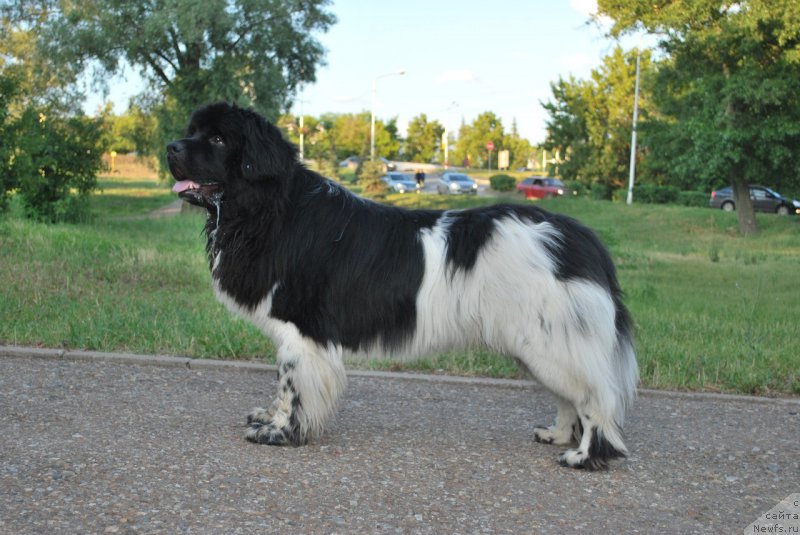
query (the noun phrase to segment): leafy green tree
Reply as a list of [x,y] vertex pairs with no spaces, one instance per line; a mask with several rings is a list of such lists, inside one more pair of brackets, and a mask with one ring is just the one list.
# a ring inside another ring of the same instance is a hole
[[[633,104],[635,88],[636,51],[624,52],[618,46],[609,56],[605,57],[601,66],[592,71],[590,80],[561,79],[551,85],[554,99],[542,105],[550,116],[547,123],[548,133],[544,148],[550,151],[559,151],[564,160],[559,166],[559,173],[565,180],[576,180],[585,185],[599,184],[605,192],[622,186],[628,181]],[[640,90],[639,110],[641,122],[647,120],[650,102],[646,91]],[[652,69],[649,51],[642,54],[640,63],[641,79],[647,78]],[[642,151],[636,156],[642,158]]]
[[57,8],[57,3],[13,2],[0,1],[0,68],[6,77],[10,77],[16,80],[14,98],[9,105],[11,115],[18,116],[27,105],[45,106],[53,113],[78,113],[83,98],[74,86],[77,76],[74,64],[53,62],[41,49],[38,37],[40,28]]
[[7,209],[9,195],[16,187],[16,181],[11,171],[14,154],[14,133],[11,127],[10,112],[14,96],[18,91],[19,83],[18,79],[0,70],[0,213]]
[[404,157],[409,161],[424,162],[428,162],[432,161],[438,152],[444,128],[437,120],[429,121],[425,113],[415,117],[409,122],[406,140]]
[[[369,157],[370,147],[370,128],[371,116],[369,112],[362,112],[358,114],[337,114],[333,120],[331,136],[337,155],[340,159],[355,155],[364,159]],[[392,159],[396,158],[400,148],[400,142],[395,117],[385,123],[381,120],[376,118],[375,131],[375,137],[376,155]]]
[[[353,155],[359,156],[363,158],[369,154],[370,146],[370,116],[369,112],[363,112],[359,114],[337,114],[333,122],[332,129],[332,135],[334,139],[334,144],[337,155],[340,159]],[[377,146],[377,134],[379,126],[376,120],[376,148]]]
[[44,57],[53,65],[64,67],[72,77],[91,68],[97,81],[105,80],[128,64],[138,68],[150,84],[137,102],[156,117],[156,133],[151,137],[150,152],[163,156],[165,143],[181,133],[192,110],[209,101],[225,100],[252,107],[269,118],[276,119],[280,110],[286,108],[299,82],[314,82],[316,67],[323,55],[322,45],[313,37],[314,32],[326,31],[336,18],[325,10],[328,0],[285,1],[281,0],[212,0],[208,2],[149,0],[139,2],[86,0],[82,2],[41,0],[6,4],[3,16],[18,27],[34,28],[39,38],[40,62]]
[[493,168],[496,168],[496,153],[504,148],[504,141],[505,135],[501,119],[492,112],[487,111],[479,114],[470,125],[462,124],[460,128],[453,161],[458,162],[469,161],[469,167],[485,168],[489,166],[489,152],[486,147],[487,143],[491,142],[495,145],[492,154]]
[[392,160],[398,159],[401,145],[397,123],[397,118],[394,117],[385,122],[376,118],[376,157],[383,157]]
[[511,132],[504,137],[503,143],[503,147],[510,151],[510,169],[514,169],[527,167],[529,159],[535,156],[535,152],[532,146],[528,140],[521,137],[518,132],[516,120],[512,122]]
[[549,117],[546,123],[547,129],[547,137],[542,147],[549,152],[559,151],[562,155],[566,153],[567,157],[559,167],[559,175],[566,180],[579,181],[587,184],[591,179],[585,175],[584,168],[591,156],[587,123],[589,110],[586,95],[590,90],[586,81],[578,80],[571,76],[566,80],[561,78],[556,82],[551,82],[552,100],[541,104],[548,113]]
[[722,0],[697,0],[693,2],[658,0],[655,10],[651,0],[598,0],[599,11],[615,19],[612,35],[644,29],[661,37],[660,46],[667,59],[659,69],[656,96],[663,118],[657,126],[651,147],[654,166],[675,173],[685,184],[693,176],[710,185],[728,182],[733,188],[740,230],[745,235],[757,233],[758,229],[747,187],[748,183],[759,182],[769,186],[788,188],[797,187],[800,175],[800,101],[796,98],[800,91],[800,10],[795,0],[751,0],[733,3]]
[[84,220],[88,217],[88,195],[96,187],[96,176],[102,166],[103,136],[102,119],[89,119],[80,114],[67,115],[57,100],[30,98],[28,93],[33,88],[23,65],[13,64],[0,67],[0,211],[7,209],[9,196],[13,193],[19,196],[26,213],[29,217],[49,222]]

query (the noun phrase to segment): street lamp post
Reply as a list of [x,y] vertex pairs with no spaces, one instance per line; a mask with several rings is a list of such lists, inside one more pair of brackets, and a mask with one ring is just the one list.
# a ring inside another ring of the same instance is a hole
[[376,77],[372,80],[371,97],[371,125],[370,148],[370,160],[375,161],[375,112],[376,104],[377,80],[388,76],[397,75],[405,75],[404,69],[396,72],[388,73]]
[[299,157],[301,162],[305,161],[304,160],[304,110],[302,97],[303,95],[303,86],[301,82],[300,87],[300,106],[299,129]]
[[635,163],[636,143],[638,111],[639,81],[641,48],[639,48],[637,52],[636,69],[634,105],[632,126],[631,147],[629,173],[629,186],[626,200],[628,205],[631,205],[633,201],[633,192],[635,173]]

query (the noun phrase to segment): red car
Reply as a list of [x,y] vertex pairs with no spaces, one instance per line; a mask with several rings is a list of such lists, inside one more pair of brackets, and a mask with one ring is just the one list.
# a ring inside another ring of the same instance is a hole
[[525,179],[516,186],[517,192],[524,194],[526,198],[546,198],[562,196],[570,192],[563,183],[558,179],[542,177],[533,177]]

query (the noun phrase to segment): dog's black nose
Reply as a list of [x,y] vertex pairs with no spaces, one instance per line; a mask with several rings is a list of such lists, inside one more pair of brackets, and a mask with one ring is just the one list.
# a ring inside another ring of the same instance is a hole
[[167,146],[167,152],[171,154],[177,153],[182,151],[183,149],[183,144],[178,141],[170,142]]

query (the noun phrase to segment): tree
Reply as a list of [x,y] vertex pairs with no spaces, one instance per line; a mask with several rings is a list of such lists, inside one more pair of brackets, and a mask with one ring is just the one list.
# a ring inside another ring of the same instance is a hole
[[[493,154],[504,148],[504,131],[501,119],[492,112],[487,112],[480,113],[470,125],[462,124],[460,128],[455,151],[455,161],[469,161],[469,167],[489,167],[489,152],[485,145],[491,141],[494,145]],[[493,160],[496,168],[496,156]]]
[[389,192],[388,186],[381,178],[385,171],[382,161],[364,161],[357,171],[357,179],[363,187],[364,195],[375,200],[384,200]]
[[162,156],[165,142],[181,134],[193,109],[209,101],[224,100],[252,107],[269,118],[276,119],[280,110],[287,107],[298,83],[315,81],[315,68],[323,56],[323,49],[313,36],[313,32],[326,31],[336,18],[325,10],[327,0],[286,1],[282,0],[212,0],[207,2],[150,0],[139,2],[86,0],[78,3],[50,0],[18,1],[4,7],[4,16],[20,27],[34,28],[39,40],[40,58],[47,58],[51,64],[64,67],[73,80],[77,74],[93,68],[95,81],[101,81],[120,71],[126,63],[139,69],[149,83],[148,89],[137,100],[141,107],[153,113],[158,122],[149,150]]
[[[339,158],[342,159],[352,155],[359,156],[363,159],[368,157],[370,150],[370,113],[365,111],[358,114],[339,114],[334,116],[331,135],[333,139],[332,143]],[[397,136],[396,117],[385,123],[381,120],[376,119],[375,128],[375,137],[376,155],[392,159],[397,156],[400,146],[400,141]]]
[[18,116],[28,105],[45,106],[53,113],[66,114],[79,114],[82,96],[73,85],[76,79],[75,67],[71,64],[53,62],[49,56],[41,50],[38,38],[38,30],[51,14],[54,8],[48,3],[37,4],[32,2],[4,2],[0,3],[0,68],[6,76],[16,79],[16,87],[14,98],[9,107],[11,115]]
[[552,152],[556,151],[569,156],[558,168],[562,179],[580,181],[588,185],[590,179],[585,176],[584,169],[591,155],[587,122],[588,118],[588,104],[584,95],[588,92],[587,82],[578,80],[571,76],[566,80],[561,78],[556,82],[550,82],[553,100],[541,104],[550,116],[546,122],[547,130],[547,137],[543,146],[545,150]]
[[19,80],[0,70],[0,213],[7,209],[8,198],[11,192],[16,189],[16,181],[11,171],[14,153],[13,144],[13,133],[10,118],[10,110],[13,100],[13,96],[18,92]]
[[800,92],[800,13],[794,0],[753,0],[732,3],[721,0],[698,0],[686,3],[675,0],[660,0],[654,10],[650,0],[598,0],[599,13],[611,16],[616,21],[611,31],[614,36],[642,28],[661,37],[660,47],[668,58],[659,70],[657,84],[659,109],[665,115],[658,128],[659,143],[652,146],[653,156],[663,167],[672,165],[676,174],[685,179],[694,174],[707,184],[726,180],[733,188],[740,230],[745,235],[756,234],[758,228],[749,195],[748,182],[762,182],[775,187],[797,186],[800,179],[800,106],[797,96]]
[[426,114],[423,113],[413,118],[409,123],[407,133],[404,157],[409,161],[424,162],[428,162],[432,161],[438,152],[444,128],[437,120],[429,121]]
[[[558,150],[566,159],[558,168],[563,179],[576,180],[586,185],[599,184],[607,190],[614,187],[618,188],[628,181],[630,149],[635,80],[636,51],[624,52],[618,46],[610,55],[604,58],[601,66],[592,71],[590,81],[579,81],[572,78],[551,84],[554,100],[543,105],[550,115],[547,123],[548,133],[545,148],[550,151]],[[639,102],[640,121],[646,122],[651,101],[646,91],[640,91]],[[652,69],[649,51],[642,54],[640,63],[641,79],[647,78]]]
[[[0,3],[0,211],[7,209],[9,196],[17,195],[27,216],[49,222],[83,220],[88,214],[88,195],[96,186],[96,176],[102,166],[103,130],[102,120],[87,119],[80,111],[75,90],[68,85],[72,77],[71,67],[53,65],[41,54],[32,25],[17,25],[9,15],[12,6]],[[29,12],[27,3],[16,6],[18,12],[28,14],[41,23],[44,15]]]
[[528,161],[534,156],[534,150],[529,141],[521,137],[518,132],[516,120],[512,122],[511,132],[504,137],[503,143],[503,147],[509,150],[510,154],[510,169],[528,167]]

